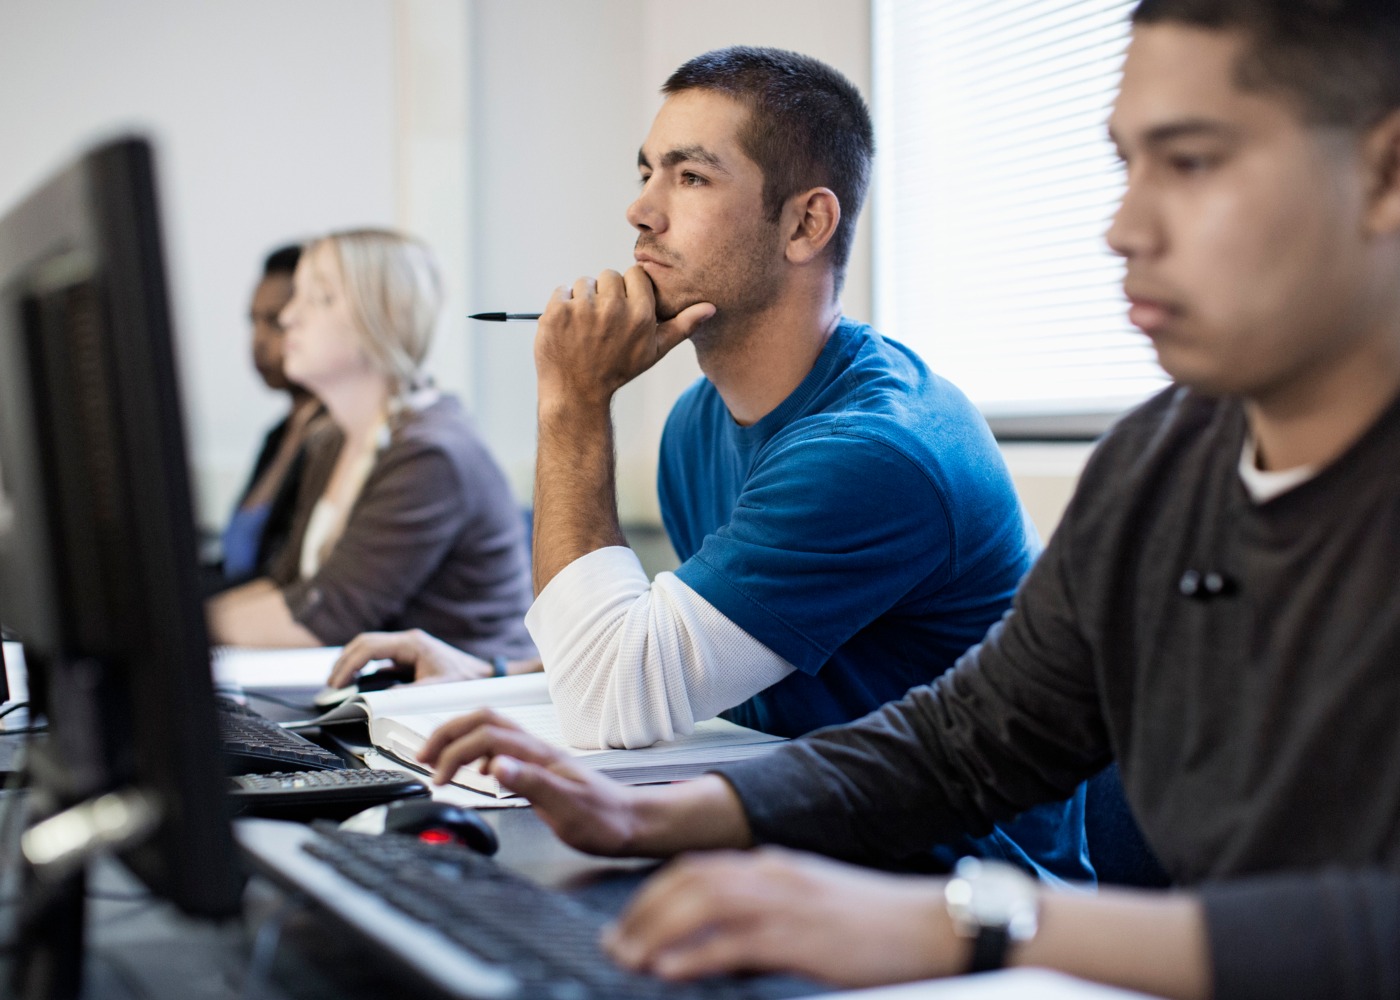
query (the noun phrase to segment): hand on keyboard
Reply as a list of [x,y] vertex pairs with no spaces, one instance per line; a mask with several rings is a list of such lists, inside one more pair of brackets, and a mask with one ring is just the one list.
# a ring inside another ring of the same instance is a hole
[[617,961],[638,972],[683,979],[735,972],[788,972],[851,988],[953,975],[967,969],[966,941],[954,937],[940,879],[888,874],[780,848],[763,848],[755,851],[702,853],[676,861],[648,880],[604,938],[604,946]]

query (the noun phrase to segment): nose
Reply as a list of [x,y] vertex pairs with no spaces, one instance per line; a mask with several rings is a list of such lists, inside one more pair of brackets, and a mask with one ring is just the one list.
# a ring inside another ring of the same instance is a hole
[[1105,234],[1105,240],[1113,253],[1128,259],[1155,252],[1160,249],[1161,235],[1148,185],[1141,180],[1135,181],[1130,173],[1118,207]]
[[296,317],[296,301],[295,296],[277,315],[276,321],[282,332],[285,332],[294,326]]
[[666,216],[660,204],[660,196],[654,191],[652,181],[648,179],[644,184],[641,192],[628,208],[626,214],[627,221],[635,228],[642,232],[660,233],[666,229]]

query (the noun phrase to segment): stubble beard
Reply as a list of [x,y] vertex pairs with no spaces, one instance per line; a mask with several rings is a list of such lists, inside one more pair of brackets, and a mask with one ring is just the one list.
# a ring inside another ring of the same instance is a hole
[[[686,275],[685,288],[665,292],[652,281],[657,298],[657,320],[665,323],[696,303],[709,302],[716,306],[716,314],[699,327],[691,338],[698,353],[722,349],[743,333],[747,320],[771,307],[779,295],[781,250],[777,245],[777,225],[765,223],[722,247],[705,262]],[[686,259],[643,237],[637,240],[636,248],[660,259],[678,271],[684,271]]]

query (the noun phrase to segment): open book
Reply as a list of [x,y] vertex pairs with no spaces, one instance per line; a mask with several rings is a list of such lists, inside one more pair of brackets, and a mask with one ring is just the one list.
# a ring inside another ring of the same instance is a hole
[[[579,762],[624,783],[637,784],[676,781],[699,776],[717,764],[743,759],[770,750],[785,740],[716,718],[699,723],[690,735],[642,749],[580,749],[568,746],[561,732],[543,672],[499,678],[437,684],[406,685],[363,695],[332,710],[314,721],[321,725],[368,719],[369,738],[374,745],[408,765],[422,769],[415,756],[432,732],[450,719],[481,707],[490,707],[540,739],[568,750]],[[500,797],[513,794],[472,765],[459,769],[452,781],[457,784]]]

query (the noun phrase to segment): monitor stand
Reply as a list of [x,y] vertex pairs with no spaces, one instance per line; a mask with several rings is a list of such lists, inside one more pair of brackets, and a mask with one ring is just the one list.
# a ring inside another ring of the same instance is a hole
[[82,866],[56,880],[41,879],[30,865],[24,865],[23,904],[20,912],[10,988],[13,996],[27,1000],[51,999],[68,1000],[81,996],[85,915],[86,868]]
[[12,986],[15,996],[26,998],[77,998],[81,992],[87,867],[95,853],[117,851],[147,838],[160,822],[159,800],[138,788],[129,788],[85,800],[32,823],[20,837],[23,882]]

